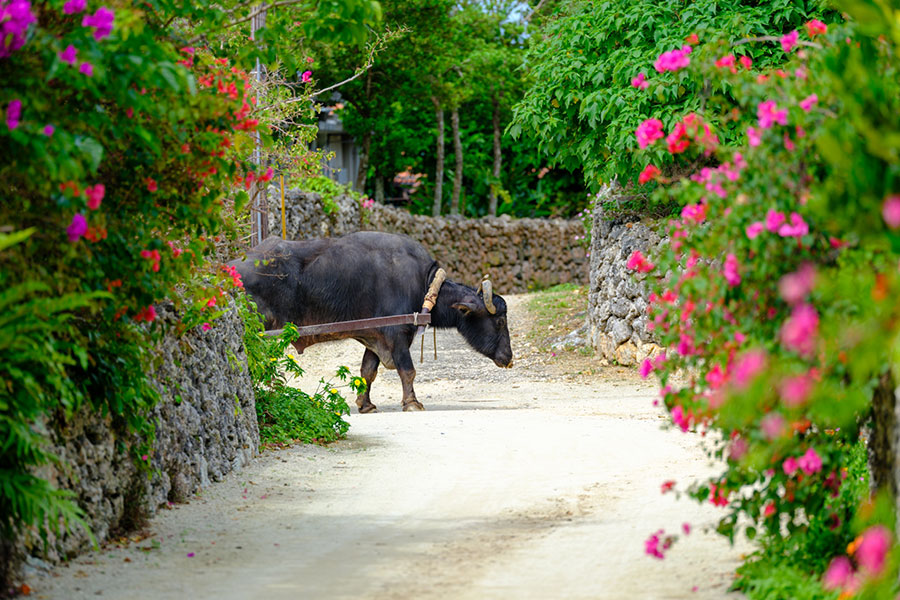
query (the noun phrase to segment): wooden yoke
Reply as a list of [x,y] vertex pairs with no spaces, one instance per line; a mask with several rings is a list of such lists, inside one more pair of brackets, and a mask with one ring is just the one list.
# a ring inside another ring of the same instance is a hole
[[[421,312],[424,313],[430,313],[436,302],[441,287],[446,278],[446,272],[440,267],[436,272],[434,277],[425,296]],[[417,330],[417,335],[422,334],[425,330],[425,326],[420,324]]]

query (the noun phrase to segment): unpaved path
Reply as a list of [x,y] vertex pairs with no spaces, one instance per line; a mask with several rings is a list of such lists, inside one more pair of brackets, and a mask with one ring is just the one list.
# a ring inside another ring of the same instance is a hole
[[[38,598],[193,599],[583,599],[724,598],[742,548],[730,548],[724,538],[702,531],[715,521],[720,509],[660,494],[660,482],[671,478],[683,483],[712,471],[695,435],[661,429],[663,413],[651,405],[656,389],[623,369],[605,368],[599,376],[566,376],[560,365],[547,365],[535,355],[518,357],[516,369],[502,370],[467,348],[455,332],[438,334],[439,362],[427,356],[418,370],[416,390],[427,412],[401,413],[399,377],[382,369],[372,389],[378,414],[352,415],[348,440],[326,447],[302,446],[264,454],[257,462],[188,503],[154,517],[142,540],[123,547],[112,545],[29,581]],[[301,359],[308,372],[301,383],[307,387],[342,363],[357,367],[363,348],[351,341],[309,348]],[[644,554],[644,540],[659,528],[677,532],[685,521],[694,527],[661,562]],[[520,345],[527,322],[523,296],[509,298],[514,350]]]

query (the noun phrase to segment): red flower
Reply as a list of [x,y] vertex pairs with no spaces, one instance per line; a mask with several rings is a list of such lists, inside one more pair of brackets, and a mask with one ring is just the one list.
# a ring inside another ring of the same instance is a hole
[[148,192],[157,192],[158,188],[157,182],[153,178],[147,177],[145,181]]
[[644,184],[650,181],[657,179],[661,172],[655,165],[649,164],[643,170],[640,174],[638,180],[639,184]]

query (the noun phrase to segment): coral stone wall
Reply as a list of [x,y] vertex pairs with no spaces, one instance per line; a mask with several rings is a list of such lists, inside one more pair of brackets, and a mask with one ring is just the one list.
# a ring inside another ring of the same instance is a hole
[[[156,439],[146,458],[153,473],[138,469],[133,458],[125,448],[122,425],[94,411],[88,406],[66,422],[48,424],[56,451],[64,462],[62,467],[45,467],[41,474],[61,489],[71,490],[86,514],[88,522],[99,543],[118,532],[126,531],[170,501],[185,500],[201,488],[248,463],[258,450],[259,438],[253,391],[247,368],[243,342],[243,324],[233,307],[205,333],[198,328],[181,336],[166,334],[158,344],[158,354],[147,368],[162,397],[150,416],[156,427]],[[47,559],[54,561],[75,554],[89,547],[89,539],[78,529],[51,541]],[[158,318],[164,327],[174,324],[177,318],[172,306],[159,306]],[[21,555],[31,553],[41,557],[43,550],[38,540],[24,539]]]
[[[413,215],[404,210],[378,204],[363,211],[357,202],[346,195],[335,199],[340,209],[331,215],[323,213],[323,205],[318,194],[290,190],[285,192],[285,226],[287,239],[304,239],[334,236],[361,230],[373,230],[406,234],[423,244],[447,271],[450,279],[476,286],[484,273],[490,273],[496,293],[516,293],[571,282],[582,284],[588,281],[588,262],[585,249],[577,239],[585,234],[581,221],[497,218],[466,219],[447,217],[436,218]],[[269,190],[269,211],[270,235],[282,235],[280,191],[273,187]]]
[[588,299],[588,317],[591,345],[607,361],[627,366],[638,364],[645,358],[661,351],[647,325],[648,288],[645,282],[647,274],[637,274],[625,267],[634,250],[639,250],[646,255],[662,246],[667,241],[659,235],[660,223],[654,220],[642,220],[637,217],[621,217],[610,219],[599,203],[594,207],[590,257],[590,283]]

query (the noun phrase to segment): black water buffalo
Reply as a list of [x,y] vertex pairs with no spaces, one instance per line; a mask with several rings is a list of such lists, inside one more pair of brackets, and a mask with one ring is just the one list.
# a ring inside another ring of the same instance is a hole
[[[247,253],[246,259],[231,262],[241,275],[244,285],[267,320],[267,328],[278,328],[289,322],[301,326],[420,312],[426,293],[440,266],[421,245],[408,236],[374,232],[358,232],[339,237],[301,241],[287,241],[271,236]],[[511,367],[513,359],[507,323],[506,304],[502,297],[446,280],[441,287],[432,312],[432,327],[456,328],[474,349],[491,359],[500,367]],[[312,344],[346,338],[354,338],[366,347],[360,372],[369,386],[366,392],[359,395],[356,402],[361,414],[376,410],[370,400],[370,391],[380,363],[399,372],[403,389],[402,410],[424,410],[413,389],[415,373],[410,351],[417,327],[409,324],[299,338],[294,344],[299,353]]]

